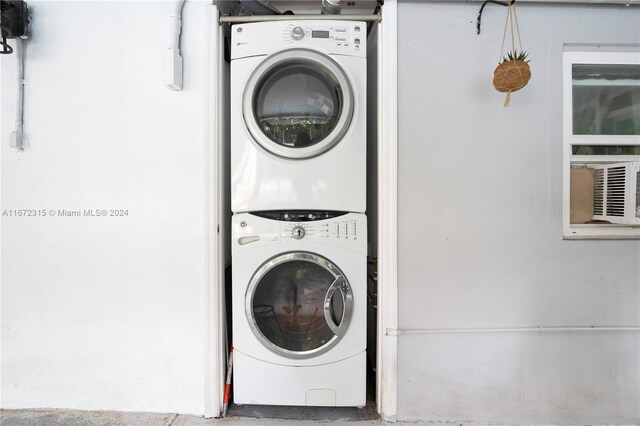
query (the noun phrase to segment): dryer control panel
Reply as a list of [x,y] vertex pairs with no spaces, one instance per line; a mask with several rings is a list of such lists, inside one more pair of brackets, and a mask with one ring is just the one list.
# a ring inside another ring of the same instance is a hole
[[334,47],[346,50],[352,50],[359,51],[364,45],[363,41],[366,37],[366,24],[344,25],[324,25],[320,24],[312,25],[306,24],[302,22],[288,24],[283,31],[283,40],[292,43],[305,40],[310,41],[320,46],[325,44],[329,44]]
[[252,56],[267,55],[282,50],[293,48],[307,48],[320,50],[328,54],[337,54],[349,56],[366,57],[367,47],[367,23],[358,21],[318,20],[289,20],[283,21],[258,22],[233,25],[231,31],[231,60]]

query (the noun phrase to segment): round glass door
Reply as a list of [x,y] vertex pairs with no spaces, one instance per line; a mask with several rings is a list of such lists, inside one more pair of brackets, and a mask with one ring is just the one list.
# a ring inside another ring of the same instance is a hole
[[350,124],[353,112],[353,95],[347,77],[337,63],[328,56],[307,49],[291,49],[270,56],[258,66],[248,81],[244,94],[243,105],[244,120],[249,131],[253,137],[264,149],[278,156],[295,159],[308,158],[321,154],[339,142],[346,132]]
[[340,270],[327,259],[312,253],[295,252],[283,254],[272,259],[263,265],[254,275],[248,287],[246,302],[246,312],[249,323],[256,337],[268,348],[274,352],[288,357],[299,358],[315,356],[328,350],[336,344],[347,330],[353,309],[353,295],[350,287]]

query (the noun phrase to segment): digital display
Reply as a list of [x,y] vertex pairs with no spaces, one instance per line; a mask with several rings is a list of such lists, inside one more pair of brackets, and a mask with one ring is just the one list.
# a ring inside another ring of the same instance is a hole
[[330,36],[330,35],[329,31],[326,31],[312,30],[312,38],[329,38]]

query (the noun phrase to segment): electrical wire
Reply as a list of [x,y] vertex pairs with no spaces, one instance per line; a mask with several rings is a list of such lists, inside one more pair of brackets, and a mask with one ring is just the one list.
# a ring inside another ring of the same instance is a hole
[[22,132],[23,128],[24,118],[24,74],[25,56],[24,41],[19,38],[16,41],[17,56],[18,70],[18,101],[16,117],[16,129]]
[[179,0],[179,4],[176,8],[176,13],[180,20],[180,28],[178,29],[177,44],[176,48],[180,53],[180,49],[182,40],[182,21],[183,11],[186,1],[187,0]]
[[0,50],[0,54],[9,54],[13,53],[13,49],[8,43],[6,38],[5,37],[1,37],[0,42],[1,47],[2,45],[2,50]]
[[13,143],[16,149],[23,151],[25,147],[24,132],[23,134],[24,124],[24,97],[25,87],[24,74],[25,54],[24,41],[18,37],[16,40],[17,64],[18,68],[17,73],[17,80],[18,86],[15,128],[12,134]]

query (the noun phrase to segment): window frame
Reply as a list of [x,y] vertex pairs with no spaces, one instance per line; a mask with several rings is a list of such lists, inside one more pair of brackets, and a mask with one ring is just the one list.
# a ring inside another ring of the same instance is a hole
[[608,146],[622,145],[627,146],[640,146],[640,135],[573,135],[573,82],[572,65],[577,64],[622,64],[640,65],[640,49],[638,45],[619,51],[611,51],[601,50],[599,46],[593,46],[594,50],[584,51],[576,51],[564,50],[563,55],[563,171],[563,208],[562,212],[563,232],[563,239],[640,239],[640,226],[611,224],[570,224],[570,181],[571,165],[576,165],[594,163],[599,164],[640,161],[640,155],[574,155],[572,149],[573,145],[585,145]]

